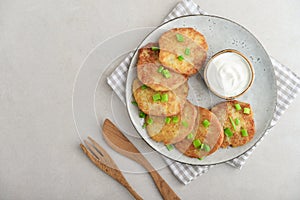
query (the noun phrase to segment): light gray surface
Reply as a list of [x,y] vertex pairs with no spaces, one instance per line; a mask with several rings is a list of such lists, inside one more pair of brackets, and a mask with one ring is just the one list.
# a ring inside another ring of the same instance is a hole
[[[158,25],[177,1],[167,0],[163,1],[155,0],[150,3],[145,0],[113,1],[36,1],[32,0],[24,1],[2,0],[0,4],[0,139],[0,199],[131,199],[126,190],[91,164],[79,149],[79,141],[73,124],[71,101],[73,82],[79,67],[90,50],[107,37],[132,28]],[[300,99],[297,98],[275,127],[251,156],[242,170],[238,170],[226,165],[216,166],[206,174],[186,186],[178,182],[167,167],[159,171],[181,198],[186,199],[196,198],[214,199],[299,199],[300,195],[300,150],[298,146],[300,126],[298,119],[300,111]],[[295,0],[284,1],[279,0],[249,1],[228,0],[224,1],[216,0],[204,1],[196,0],[198,4],[209,13],[226,17],[243,25],[259,39],[269,54],[288,66],[299,75],[300,73],[299,62],[300,2]],[[146,199],[161,198],[148,174],[124,174],[132,186]]]

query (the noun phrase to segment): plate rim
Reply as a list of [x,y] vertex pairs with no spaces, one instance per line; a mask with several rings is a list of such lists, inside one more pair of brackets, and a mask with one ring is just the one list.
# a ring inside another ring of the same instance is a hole
[[[177,160],[168,156],[157,150],[144,138],[135,125],[131,116],[128,104],[129,98],[128,100],[127,95],[128,78],[129,74],[128,72],[126,76],[125,95],[125,102],[128,114],[131,122],[136,131],[145,142],[149,146],[155,151],[174,162],[178,162],[182,164],[187,164],[193,166],[211,166],[225,163],[233,160],[238,158],[243,155],[257,145],[266,134],[267,131],[273,127],[274,126],[270,126],[275,112],[278,104],[278,91],[276,83],[276,79],[275,70],[269,55],[264,47],[254,34],[253,34],[247,29],[243,26],[236,22],[226,18],[215,15],[189,14],[191,15],[185,15],[177,17],[162,23],[156,27],[149,33],[145,36],[143,40],[138,44],[130,61],[128,71],[129,72],[133,62],[133,60],[136,56],[141,46],[148,37],[155,31],[166,24],[167,24],[171,22],[182,18],[197,17],[209,17],[216,18],[231,22],[232,23],[240,27],[250,34],[251,35],[252,35],[262,48],[262,49],[265,53],[267,56],[267,61],[272,65],[272,69],[271,71],[275,81],[274,81],[272,85],[273,85],[275,89],[276,97],[274,101],[273,99],[274,106],[272,110],[272,115],[273,116],[268,119],[266,124],[262,131],[262,133],[252,145],[241,153],[228,159],[213,163],[208,164],[206,163],[202,163],[202,165],[200,159],[198,164],[185,162],[180,160]],[[182,156],[186,156],[183,154],[182,152]]]

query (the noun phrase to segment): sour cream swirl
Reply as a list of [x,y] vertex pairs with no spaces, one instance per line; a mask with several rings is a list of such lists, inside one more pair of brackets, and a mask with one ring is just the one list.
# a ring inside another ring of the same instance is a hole
[[226,98],[233,97],[239,95],[245,91],[249,86],[251,82],[252,78],[252,74],[251,67],[247,61],[240,55],[236,53],[232,52],[225,52],[214,57],[209,63],[206,70],[206,78],[210,89],[214,92],[219,96],[226,97]]

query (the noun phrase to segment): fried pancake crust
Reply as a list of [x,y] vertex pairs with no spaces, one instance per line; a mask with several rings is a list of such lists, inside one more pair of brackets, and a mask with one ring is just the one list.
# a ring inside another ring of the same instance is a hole
[[[173,70],[178,73],[187,75],[189,76],[197,73],[204,63],[207,57],[206,52],[208,48],[205,38],[201,33],[192,28],[175,28],[166,32],[160,37],[159,42],[160,49],[159,58],[160,62],[165,66]],[[183,41],[178,41],[176,35],[179,34],[183,36]],[[177,56],[183,56],[184,60],[179,60]],[[186,53],[186,48],[190,49],[189,50],[189,54]]]
[[145,46],[144,47],[139,49],[137,68],[137,75],[140,81],[153,89],[157,91],[163,91],[174,90],[187,81],[187,77],[185,75],[179,74],[170,70],[170,76],[169,78],[165,78],[162,73],[158,72],[159,68],[163,65],[159,62],[158,56],[159,58],[159,50],[154,51],[150,48],[159,44],[155,43],[150,43]]
[[[215,152],[221,145],[223,141],[224,136],[222,127],[216,116],[210,111],[207,109],[201,107],[197,107],[198,114],[197,115],[196,123],[192,132],[191,133],[193,134],[193,138],[186,138],[180,142],[176,144],[175,143],[176,148],[184,154],[189,157],[198,158],[202,158]],[[198,139],[200,140],[202,144],[208,145],[210,149],[207,151],[203,148],[197,148],[193,145],[193,141]],[[202,123],[204,120],[208,120],[210,123],[209,127],[205,127]]]
[[[171,116],[176,115],[180,112],[183,107],[186,100],[186,98],[188,94],[188,86],[187,82],[173,91],[168,91],[162,92],[156,91],[148,87],[143,89],[142,85],[144,85],[137,79],[135,79],[133,83],[133,95],[137,103],[139,108],[145,113],[148,115],[161,116]],[[156,94],[167,94],[168,96],[168,102],[154,101],[152,96]]]
[[196,106],[192,105],[189,101],[186,101],[185,105],[182,111],[179,115],[175,116],[178,117],[178,122],[173,122],[172,117],[170,119],[170,123],[166,122],[166,117],[151,116],[147,116],[146,121],[150,118],[154,121],[153,122],[152,124],[147,125],[147,132],[152,139],[158,142],[162,142],[166,144],[173,144],[178,142],[185,138],[193,129],[197,115],[197,111]]
[[[234,100],[235,101],[231,101],[223,102],[215,106],[211,109],[213,113],[215,113],[224,129],[229,128],[233,134],[234,135],[230,137],[224,136],[224,140],[222,146],[220,146],[224,148],[230,146],[234,147],[241,146],[247,143],[253,139],[255,132],[255,127],[253,115],[253,111],[250,105],[250,104],[247,103]],[[234,130],[233,126],[230,120],[230,116],[234,123],[235,119],[239,119],[240,121],[239,125],[234,125],[236,126],[236,130]],[[241,131],[241,129],[246,129],[248,134],[248,136],[242,136]],[[250,109],[250,114],[246,114],[243,112],[245,107]],[[235,105],[235,104],[239,104],[240,105],[242,109],[238,111],[236,110]]]

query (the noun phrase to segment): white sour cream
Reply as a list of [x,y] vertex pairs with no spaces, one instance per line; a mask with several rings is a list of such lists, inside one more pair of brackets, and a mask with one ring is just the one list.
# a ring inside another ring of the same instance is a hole
[[252,81],[253,75],[252,69],[249,63],[242,56],[237,53],[231,52],[225,52],[213,57],[206,67],[206,78],[209,86],[211,90],[219,96],[225,98],[235,97],[243,93],[250,85]]

